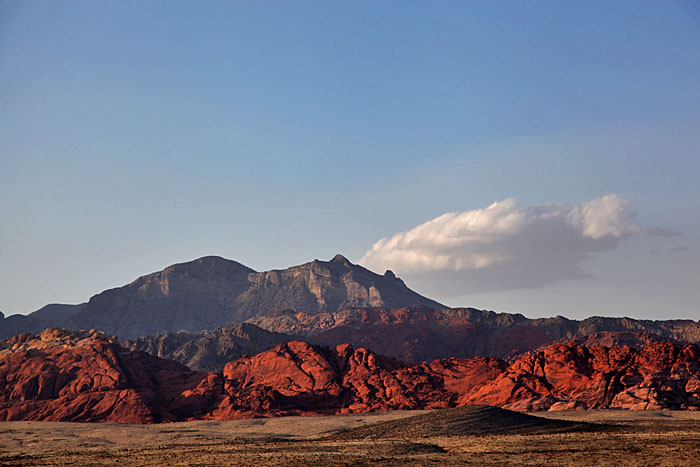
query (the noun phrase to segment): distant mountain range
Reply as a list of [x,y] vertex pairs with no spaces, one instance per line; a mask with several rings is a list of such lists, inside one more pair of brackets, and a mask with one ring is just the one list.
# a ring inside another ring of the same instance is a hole
[[389,270],[379,275],[349,261],[340,254],[329,261],[314,261],[286,269],[257,272],[237,262],[214,256],[205,257],[189,262],[170,266],[161,271],[140,277],[130,284],[96,294],[86,303],[78,305],[49,305],[27,316],[16,315],[0,320],[0,338],[6,338],[22,332],[38,332],[49,326],[73,329],[98,329],[126,340],[158,333],[173,333],[181,330],[196,332],[238,323],[250,318],[282,310],[291,310],[313,314],[349,307],[378,307],[399,308],[414,305],[420,305],[438,309],[444,306],[411,290]]
[[411,290],[389,271],[380,276],[338,255],[329,261],[314,261],[287,269],[259,272],[223,258],[206,257],[146,275],[125,286],[101,292],[82,305],[48,305],[27,316],[16,315],[0,320],[0,336],[12,336],[0,344],[0,420],[116,421],[134,423],[297,414],[346,413],[401,409],[437,408],[482,403],[518,410],[617,408],[645,410],[700,409],[700,347],[700,323],[689,320],[658,321],[595,317],[580,321],[560,317],[531,320],[521,315],[464,308],[448,308]]
[[579,322],[562,317],[530,319],[521,315],[464,308],[450,309],[411,290],[389,270],[380,276],[337,255],[330,261],[314,261],[282,270],[256,272],[240,263],[212,256],[170,266],[159,272],[140,277],[130,284],[94,295],[87,303],[76,305],[48,305],[27,316],[16,315],[0,320],[0,339],[24,332],[38,333],[49,326],[73,329],[97,329],[118,337],[128,349],[146,351],[158,357],[177,360],[196,370],[219,371],[227,361],[268,350],[281,343],[297,340],[334,347],[346,342],[411,364],[453,357],[464,358],[491,356],[509,360],[523,353],[566,340],[589,346],[595,345],[644,347],[653,342],[662,340],[679,343],[700,343],[700,323],[689,320],[659,321],[594,317]]
[[479,356],[489,356],[511,360],[524,353],[546,347],[556,342],[571,341],[590,347],[602,345],[609,347],[629,346],[640,349],[654,342],[667,341],[678,343],[700,343],[700,323],[688,320],[657,321],[595,317],[580,321],[563,318],[530,319],[518,314],[499,313],[468,308],[434,310],[429,308],[416,306],[398,309],[370,308],[341,309],[333,312],[313,314],[284,311],[252,318],[242,324],[196,333],[183,332],[143,337],[122,343],[126,348],[145,351],[162,358],[177,360],[195,370],[218,371],[230,360],[268,350],[281,343],[297,340],[334,347],[347,342],[356,348],[364,347],[380,354],[411,364],[447,358],[471,358]]

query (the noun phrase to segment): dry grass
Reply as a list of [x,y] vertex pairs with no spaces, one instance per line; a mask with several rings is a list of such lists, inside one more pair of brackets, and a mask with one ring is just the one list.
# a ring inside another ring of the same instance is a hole
[[[660,466],[697,465],[700,454],[700,414],[691,412],[636,412],[614,411],[564,412],[537,414],[545,417],[614,425],[603,430],[547,431],[509,433],[505,431],[483,435],[448,433],[433,429],[416,432],[416,426],[433,423],[437,426],[449,417],[430,411],[432,421],[415,423],[409,419],[416,412],[397,412],[382,414],[327,417],[293,417],[220,422],[195,422],[159,425],[86,424],[39,422],[0,422],[0,465],[117,465],[132,466],[171,465],[278,465],[295,466],[318,465],[471,465],[478,466],[513,465]],[[358,426],[366,434],[370,424],[386,422],[396,431],[376,430],[384,435],[370,439],[338,439],[333,433],[351,434]],[[401,433],[401,425],[410,428]],[[476,424],[489,422],[479,419]]]

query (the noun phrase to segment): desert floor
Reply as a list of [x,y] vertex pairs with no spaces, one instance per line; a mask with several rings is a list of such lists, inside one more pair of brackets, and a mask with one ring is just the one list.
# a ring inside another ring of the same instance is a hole
[[[398,411],[389,413],[314,417],[290,417],[229,421],[203,421],[155,425],[91,424],[48,422],[0,422],[0,465],[95,465],[149,466],[154,465],[405,465],[495,465],[552,465],[619,466],[634,465],[659,466],[700,465],[700,412],[639,412],[617,411],[555,412],[533,414],[542,417],[599,424],[588,430],[529,433],[503,433],[480,435],[453,433],[438,436],[408,435],[372,436],[372,424],[385,422],[394,427],[410,426],[411,416],[435,415],[429,423],[442,424],[439,412]],[[481,420],[480,423],[499,425],[499,420]],[[356,432],[362,436],[353,440]]]

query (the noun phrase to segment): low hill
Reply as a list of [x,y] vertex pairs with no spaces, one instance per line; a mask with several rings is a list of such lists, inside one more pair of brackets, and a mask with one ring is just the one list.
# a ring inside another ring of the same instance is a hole
[[366,425],[341,432],[330,437],[332,439],[346,440],[391,438],[395,439],[437,437],[451,437],[496,434],[533,434],[556,433],[602,429],[601,425],[542,418],[496,407],[481,405],[470,405],[461,407],[436,410],[428,413],[380,423]]

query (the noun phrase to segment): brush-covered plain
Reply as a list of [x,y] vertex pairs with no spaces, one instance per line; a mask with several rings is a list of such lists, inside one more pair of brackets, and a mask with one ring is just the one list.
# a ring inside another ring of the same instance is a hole
[[0,466],[54,466],[81,465],[85,466],[228,465],[302,466],[309,465],[481,465],[629,466],[646,465],[662,466],[691,465],[700,457],[700,412],[579,411],[539,413],[533,416],[482,406],[430,411],[401,411],[372,414],[308,417],[287,417],[224,421],[207,421],[146,425],[39,422],[0,422]]

